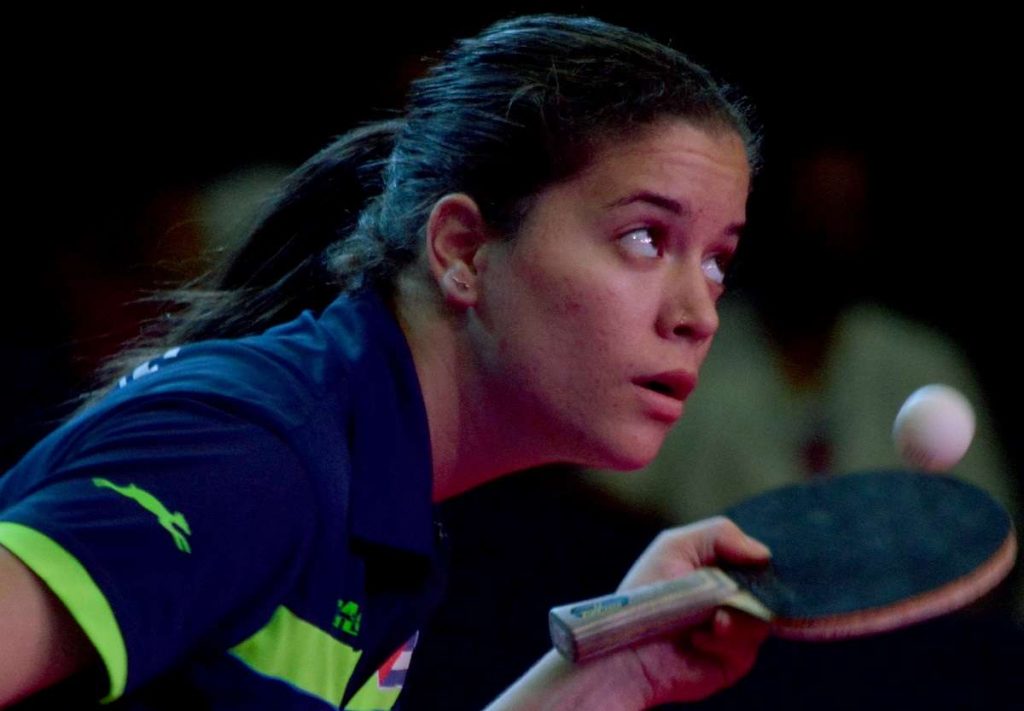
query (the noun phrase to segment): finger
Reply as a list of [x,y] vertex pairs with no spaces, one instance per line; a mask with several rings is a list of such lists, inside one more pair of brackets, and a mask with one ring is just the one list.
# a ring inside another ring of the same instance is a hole
[[733,521],[719,516],[663,531],[628,572],[619,589],[624,590],[651,582],[683,576],[704,565],[713,564],[717,561],[726,561],[738,564],[762,564],[770,558],[770,551],[761,543],[745,535]]
[[689,643],[694,651],[706,658],[713,659],[720,667],[729,685],[747,673],[754,666],[761,643],[767,638],[768,625],[742,613],[719,609],[709,624],[711,629],[703,628],[695,630],[690,634]]
[[644,677],[652,684],[646,708],[673,701],[690,702],[702,699],[732,684],[749,670],[749,666],[726,660],[720,654],[698,650],[685,636],[680,638],[654,640],[634,650],[641,660]]
[[719,609],[712,618],[678,637],[652,640],[632,649],[643,666],[645,678],[651,683],[650,705],[672,701],[695,701],[734,683],[753,668],[759,646],[767,632],[767,625],[742,613]]
[[762,563],[770,558],[771,552],[764,544],[747,535],[731,520],[723,516],[715,516],[686,526],[670,529],[659,535],[659,542],[670,549],[676,555],[696,565],[704,565],[723,560],[740,564],[753,563]]
[[724,517],[716,517],[714,527],[713,552],[710,558],[705,560],[705,563],[725,561],[738,564],[763,564],[771,558],[771,551],[766,545],[744,533],[733,521]]
[[763,621],[738,611],[719,608],[708,622],[693,630],[689,638],[694,647],[703,651],[728,655],[741,648],[755,649],[767,638],[770,626]]

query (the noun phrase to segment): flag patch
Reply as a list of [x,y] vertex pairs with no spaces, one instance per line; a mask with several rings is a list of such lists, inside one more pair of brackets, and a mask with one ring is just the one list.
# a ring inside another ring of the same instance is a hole
[[382,689],[397,689],[403,686],[407,672],[409,668],[413,652],[418,640],[419,633],[417,632],[377,670],[378,686]]

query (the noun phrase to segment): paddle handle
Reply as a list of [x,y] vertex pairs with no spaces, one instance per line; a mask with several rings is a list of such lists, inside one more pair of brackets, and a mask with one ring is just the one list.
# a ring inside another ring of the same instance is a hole
[[549,611],[549,628],[553,644],[566,659],[578,662],[651,638],[663,636],[706,619],[715,608],[738,592],[738,585],[717,567],[706,567],[680,578],[554,608]]

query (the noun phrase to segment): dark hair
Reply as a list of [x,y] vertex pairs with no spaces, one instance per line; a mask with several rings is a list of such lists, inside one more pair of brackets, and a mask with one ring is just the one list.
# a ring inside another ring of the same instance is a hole
[[[752,169],[758,164],[756,136],[749,127],[745,106],[684,55],[640,34],[593,19],[543,15],[500,21],[476,37],[458,42],[427,74],[412,85],[404,118],[365,126],[343,136],[308,161],[286,181],[266,213],[247,239],[204,289],[184,289],[173,296],[183,307],[173,314],[157,346],[256,333],[309,309],[322,310],[341,291],[370,286],[388,294],[397,274],[417,258],[428,214],[439,197],[464,191],[477,202],[487,223],[500,234],[514,234],[533,197],[544,187],[578,173],[602,139],[639,130],[662,117],[679,117],[707,129],[737,132],[744,141]],[[121,366],[141,358],[137,351],[119,359]]]

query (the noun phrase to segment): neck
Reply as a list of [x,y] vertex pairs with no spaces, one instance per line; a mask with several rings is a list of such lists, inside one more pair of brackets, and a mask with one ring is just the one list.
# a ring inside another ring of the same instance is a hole
[[519,442],[514,428],[505,426],[500,408],[489,406],[488,390],[467,341],[463,315],[451,312],[424,288],[417,294],[401,289],[396,302],[396,310],[400,325],[409,343],[427,411],[433,463],[433,501],[441,501],[506,474],[548,462],[534,454],[526,442]]

